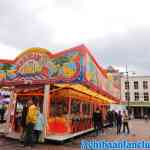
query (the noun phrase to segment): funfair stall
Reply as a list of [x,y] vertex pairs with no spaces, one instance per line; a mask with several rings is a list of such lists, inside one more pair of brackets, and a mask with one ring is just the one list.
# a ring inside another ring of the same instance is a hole
[[117,88],[109,81],[106,73],[101,66],[99,66],[94,58],[89,51],[84,45],[81,45],[76,47],[52,54],[47,49],[39,48],[31,48],[26,50],[12,61],[6,60],[8,61],[1,60],[2,63],[5,64],[9,63],[16,67],[16,71],[13,71],[13,76],[5,78],[0,81],[1,85],[4,86],[10,87],[11,91],[11,101],[9,105],[9,111],[6,128],[6,136],[16,138],[20,138],[21,127],[18,121],[22,111],[24,105],[31,97],[36,100],[37,104],[40,108],[44,115],[45,121],[44,132],[44,138],[53,140],[62,141],[87,132],[93,130],[92,117],[93,111],[98,107],[102,110],[104,119],[105,119],[107,109],[110,103],[117,103],[120,101],[117,97]]

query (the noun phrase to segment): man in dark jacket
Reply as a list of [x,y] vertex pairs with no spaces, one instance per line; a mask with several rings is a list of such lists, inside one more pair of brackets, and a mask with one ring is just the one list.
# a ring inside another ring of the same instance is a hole
[[117,123],[117,134],[119,134],[121,130],[122,122],[122,118],[121,111],[119,111],[116,117]]
[[99,109],[98,107],[95,112],[93,114],[93,122],[95,131],[97,136],[98,136],[99,131],[103,132],[103,123],[102,114],[100,110]]
[[21,142],[24,141],[25,132],[26,128],[26,119],[28,108],[26,104],[25,104],[23,108],[21,121],[22,131],[21,138]]

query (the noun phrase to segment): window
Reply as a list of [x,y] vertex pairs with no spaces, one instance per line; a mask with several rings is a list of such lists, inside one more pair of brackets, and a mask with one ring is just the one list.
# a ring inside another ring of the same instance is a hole
[[139,93],[137,92],[134,93],[135,101],[138,101],[139,99]]
[[143,89],[148,89],[148,81],[143,81]]
[[134,81],[134,89],[138,89],[139,88],[138,85],[138,81]]
[[60,116],[68,113],[68,101],[62,98],[62,99],[53,98],[51,101],[51,105],[50,103],[51,108],[50,111],[51,109],[50,115],[53,116]]
[[80,113],[80,101],[76,100],[72,100],[71,105],[71,113]]
[[83,114],[90,114],[90,104],[88,103],[84,103],[83,102],[82,107]]
[[144,94],[144,101],[149,101],[149,94],[150,93],[146,92]]
[[127,92],[125,94],[125,98],[128,102],[129,99],[130,102],[130,94],[131,93]]
[[125,83],[125,89],[129,89],[129,82],[127,80]]

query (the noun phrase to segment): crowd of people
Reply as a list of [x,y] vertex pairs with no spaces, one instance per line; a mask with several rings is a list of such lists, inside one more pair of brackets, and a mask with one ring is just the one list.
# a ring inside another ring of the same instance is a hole
[[[121,133],[121,129],[123,128],[123,133],[125,133],[129,134],[130,133],[129,124],[129,118],[128,113],[124,110],[125,111],[120,112],[122,111],[115,112],[117,111],[108,111],[107,114],[106,119],[110,127],[115,127],[116,129],[116,133],[119,134]],[[95,112],[93,114],[93,123],[95,131],[96,136],[98,136],[99,133],[103,134],[104,132],[104,122],[102,113],[100,109],[98,107]]]
[[22,129],[21,140],[23,143],[22,147],[23,146],[32,146],[30,147],[34,146],[34,144],[39,142],[40,138],[40,135],[42,139],[42,133],[44,125],[44,118],[42,113],[40,109],[34,102],[34,100],[30,99],[32,100],[28,100],[26,105],[24,105],[21,117],[21,125]]

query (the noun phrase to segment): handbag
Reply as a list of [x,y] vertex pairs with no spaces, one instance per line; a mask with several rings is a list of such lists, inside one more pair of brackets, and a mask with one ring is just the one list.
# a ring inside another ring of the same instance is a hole
[[42,131],[41,133],[38,140],[39,143],[44,143],[45,141],[44,136]]

